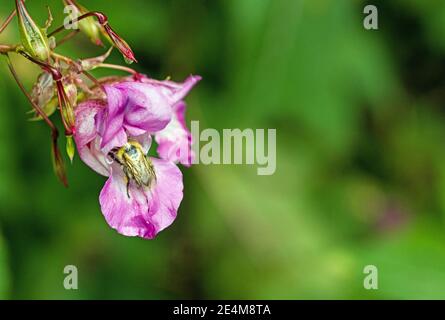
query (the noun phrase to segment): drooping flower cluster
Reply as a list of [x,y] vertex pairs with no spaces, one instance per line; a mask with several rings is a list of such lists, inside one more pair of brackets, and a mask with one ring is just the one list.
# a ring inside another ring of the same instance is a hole
[[[173,222],[183,195],[182,173],[175,163],[191,164],[191,137],[184,120],[185,104],[182,99],[201,77],[191,76],[182,85],[169,81],[157,81],[144,77],[136,81],[129,79],[104,86],[108,98],[104,101],[98,100],[89,100],[82,103],[76,108],[76,133],[74,137],[81,159],[98,173],[109,177],[100,194],[100,203],[102,211],[108,224],[122,234],[129,236],[137,236],[150,239]],[[148,157],[149,166],[153,167],[152,177],[153,183],[148,186],[136,183],[137,178],[128,173],[131,166],[140,166],[138,157],[146,155],[151,145],[153,135],[158,144],[158,151],[160,158]],[[114,154],[114,150],[130,156],[129,160],[122,156],[120,161]]]
[[[108,177],[99,197],[100,206],[108,224],[122,234],[150,239],[174,221],[183,196],[182,174],[177,165],[191,166],[194,156],[191,150],[191,135],[185,124],[185,97],[195,84],[200,80],[200,76],[191,76],[183,83],[151,79],[126,66],[104,63],[114,47],[120,52],[127,63],[137,62],[134,53],[125,40],[118,35],[110,25],[105,14],[95,11],[89,11],[74,0],[61,0],[71,7],[72,14],[69,18],[69,28],[66,24],[48,33],[53,19],[50,10],[48,20],[44,28],[40,28],[34,21],[25,6],[25,0],[15,0],[15,9],[0,27],[0,35],[16,15],[21,39],[19,44],[0,44],[0,55],[5,56],[11,73],[33,108],[33,120],[43,120],[51,128],[51,148],[55,173],[62,182],[67,185],[64,162],[58,147],[59,130],[49,118],[59,111],[66,139],[66,152],[72,162],[76,147],[81,159],[96,172]],[[102,38],[112,47],[103,55],[87,59],[72,58],[55,52],[60,44],[73,38],[79,31],[85,35],[96,45],[103,45]],[[18,53],[43,70],[30,92],[23,86],[9,56]],[[131,77],[112,76],[98,79],[90,72],[98,68],[104,68],[129,72]],[[157,143],[157,156],[149,157],[148,153],[153,140]],[[56,39],[56,35],[65,30],[72,31],[64,37]],[[79,30],[72,30],[72,24],[79,24]]]

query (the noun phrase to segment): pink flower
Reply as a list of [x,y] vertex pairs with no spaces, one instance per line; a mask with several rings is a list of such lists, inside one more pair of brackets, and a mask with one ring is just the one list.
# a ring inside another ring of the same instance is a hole
[[[167,227],[175,220],[183,195],[182,173],[173,162],[190,163],[174,150],[190,146],[189,133],[185,126],[184,116],[185,106],[182,100],[193,86],[201,78],[191,76],[182,85],[168,81],[156,81],[145,77],[138,81],[125,81],[105,86],[108,101],[89,100],[80,104],[76,109],[76,132],[74,137],[80,157],[87,165],[100,174],[108,177],[99,198],[102,211],[108,224],[122,234],[128,236],[136,236],[151,239],[159,232]],[[146,156],[151,144],[153,133],[159,145],[158,149],[161,159]]]
[[187,128],[185,118],[186,104],[182,100],[188,92],[197,82],[201,80],[201,77],[197,76],[192,76],[187,79],[185,83],[181,85],[170,81],[159,81],[147,78],[142,79],[143,83],[148,83],[154,85],[164,92],[171,99],[170,102],[174,102],[172,109],[172,118],[168,125],[162,130],[155,134],[155,139],[158,144],[157,152],[161,158],[178,163],[180,163],[188,167],[192,164],[195,155],[194,155],[191,147],[192,145],[192,136],[190,130]]

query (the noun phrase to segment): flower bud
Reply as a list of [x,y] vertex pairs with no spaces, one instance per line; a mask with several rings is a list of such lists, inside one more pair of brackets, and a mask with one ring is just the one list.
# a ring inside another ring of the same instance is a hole
[[48,43],[48,40],[46,36],[33,20],[29,14],[24,4],[24,0],[16,0],[16,8],[21,39],[22,44],[28,54],[33,57],[43,61],[48,61],[50,55],[50,51]]
[[112,42],[116,48],[120,51],[124,58],[126,63],[130,64],[137,61],[132,50],[126,41],[121,38],[111,27],[107,22],[103,27]]
[[66,151],[69,158],[72,164],[75,153],[75,147],[73,137],[72,135],[67,135],[66,138]]
[[137,61],[134,54],[132,50],[126,41],[121,38],[111,27],[108,22],[108,19],[106,15],[100,12],[90,12],[85,15],[95,16],[98,20],[99,24],[103,27],[102,32],[107,39],[119,50],[124,57],[125,61],[129,64]]

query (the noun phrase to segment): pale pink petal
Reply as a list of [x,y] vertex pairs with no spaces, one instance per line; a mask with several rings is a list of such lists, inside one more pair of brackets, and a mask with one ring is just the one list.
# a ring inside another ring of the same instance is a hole
[[196,76],[190,75],[185,81],[185,82],[176,89],[172,90],[171,97],[175,104],[176,103],[182,100],[197,83],[202,79],[201,76]]
[[96,114],[105,108],[104,104],[98,101],[92,100],[94,101],[87,101],[78,105],[75,110],[75,116],[76,120],[75,129],[75,134],[74,136],[77,146],[81,146],[85,145],[96,138],[97,133],[96,128],[96,124],[95,120]]
[[80,158],[90,167],[101,175],[108,176],[108,166],[104,154],[99,149],[99,141],[100,139],[97,135],[95,119],[96,115],[103,110],[104,106],[103,104],[97,101],[90,101],[80,104],[75,110],[76,122],[74,138]]
[[156,184],[148,198],[152,199],[150,203],[150,210],[144,215],[145,219],[155,226],[155,231],[157,233],[171,225],[177,216],[177,212],[183,197],[183,190],[182,173],[176,165],[170,162],[163,160],[154,158],[150,158],[152,161],[156,175]]
[[137,136],[132,137],[131,139],[133,139],[137,141],[141,144],[144,154],[147,154],[151,146],[152,142],[152,138],[150,134],[151,133],[144,133],[144,134]]
[[185,119],[185,113],[186,105],[182,100],[173,107],[174,112],[173,118],[166,128],[160,131],[155,134],[155,139],[158,144],[158,153],[161,158],[177,163],[180,163],[186,166],[190,166],[193,163],[194,155],[192,148],[192,137],[190,132],[186,126]]
[[144,76],[141,80],[142,82],[151,84],[157,87],[168,99],[171,104],[175,104],[183,99],[188,93],[202,78],[201,76],[197,76],[191,75],[182,83],[178,83],[168,80],[163,81],[152,79]]
[[110,167],[109,162],[104,154],[100,148],[100,140],[98,136],[96,139],[83,146],[78,147],[78,152],[81,159],[86,164],[95,171],[100,174],[104,176],[109,176]]

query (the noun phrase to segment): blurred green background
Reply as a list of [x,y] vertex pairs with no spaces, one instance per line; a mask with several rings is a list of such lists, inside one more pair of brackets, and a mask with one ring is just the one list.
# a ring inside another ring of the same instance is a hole
[[[0,299],[159,299],[182,298],[317,299],[408,299],[445,298],[445,35],[445,4],[441,1],[407,0],[371,1],[379,8],[379,31],[366,31],[363,27],[365,1],[343,0],[148,0],[109,1],[84,0],[82,5],[107,13],[113,26],[132,46],[140,63],[134,68],[156,78],[182,81],[189,74],[201,74],[204,79],[188,97],[188,120],[199,120],[201,128],[277,128],[277,170],[273,176],[257,176],[255,166],[197,166],[182,170],[185,176],[185,194],[176,222],[152,241],[121,236],[107,225],[100,211],[98,195],[105,181],[76,158],[68,170],[70,188],[64,190],[53,175],[49,155],[49,133],[44,124],[26,121],[29,107],[3,62],[0,67]],[[26,2],[32,14],[42,25],[46,17],[45,2],[52,7],[57,27],[63,19],[61,1],[30,1]],[[81,57],[97,55],[104,52],[80,36],[75,41],[62,47],[60,52]],[[363,267],[374,264],[379,270],[379,290],[364,290]],[[79,290],[67,291],[63,286],[65,265],[77,265],[79,272]],[[39,70],[18,57],[15,62],[28,88],[32,85]],[[0,42],[10,43],[18,41],[14,26],[0,36]],[[13,0],[0,2],[0,17],[4,18],[13,7]],[[110,62],[122,63],[122,58],[114,51]]]

